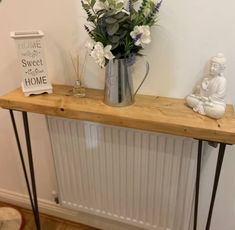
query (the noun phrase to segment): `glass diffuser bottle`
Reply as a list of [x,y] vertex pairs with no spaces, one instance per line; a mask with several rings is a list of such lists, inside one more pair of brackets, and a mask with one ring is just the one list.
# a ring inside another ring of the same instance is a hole
[[73,96],[81,97],[85,97],[86,95],[86,89],[83,85],[81,80],[82,74],[83,73],[85,64],[86,58],[85,59],[80,73],[79,68],[79,55],[77,55],[74,59],[71,55],[71,58],[75,73],[76,73],[76,80],[73,86],[72,93]]

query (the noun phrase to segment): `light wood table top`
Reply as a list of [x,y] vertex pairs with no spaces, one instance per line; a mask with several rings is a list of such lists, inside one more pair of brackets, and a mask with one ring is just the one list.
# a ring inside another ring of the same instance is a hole
[[80,98],[69,95],[73,86],[57,85],[53,85],[53,94],[47,94],[25,97],[20,88],[0,97],[0,108],[9,109],[62,117],[73,119],[92,121],[112,125],[139,129],[188,137],[230,144],[235,144],[235,116],[232,104],[227,106],[226,113],[222,119],[216,120],[198,114],[192,111],[192,109],[186,106],[184,99],[179,99],[153,96],[137,95],[135,103],[133,105],[125,107],[111,107],[103,103],[103,90],[87,89],[87,94],[85,98]]

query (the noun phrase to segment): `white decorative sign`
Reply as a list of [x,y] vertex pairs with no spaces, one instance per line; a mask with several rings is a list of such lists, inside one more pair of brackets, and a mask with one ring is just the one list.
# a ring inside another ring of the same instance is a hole
[[22,85],[22,89],[26,97],[32,94],[52,93],[52,87],[48,80],[47,68],[45,58],[43,47],[42,38],[45,35],[40,31],[25,31],[21,32],[11,32],[11,37],[15,39],[18,53],[19,63],[20,64],[23,78]]

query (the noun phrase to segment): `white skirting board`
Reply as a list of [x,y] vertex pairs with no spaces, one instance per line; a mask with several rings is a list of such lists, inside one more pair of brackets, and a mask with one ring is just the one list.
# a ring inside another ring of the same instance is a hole
[[55,117],[48,117],[48,122],[58,182],[59,192],[59,198],[62,206],[75,210],[85,212],[142,228],[150,230],[189,230],[190,220],[192,214],[195,178],[197,149],[197,142],[193,139],[155,133],[88,122],[72,120]]
[[[72,210],[61,206],[54,203],[50,201],[41,199],[38,199],[39,209],[41,213],[47,214],[53,216],[71,221],[78,223],[80,223],[104,230],[142,230],[141,228],[137,228],[126,224],[124,224],[104,218],[88,214],[83,212],[75,211]],[[31,209],[29,198],[27,195],[22,194],[11,191],[0,189],[0,201],[4,202],[21,207]]]

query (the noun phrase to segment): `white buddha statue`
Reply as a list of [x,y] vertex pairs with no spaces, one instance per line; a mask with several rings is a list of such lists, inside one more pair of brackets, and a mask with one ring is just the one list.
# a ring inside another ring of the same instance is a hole
[[225,67],[226,59],[222,53],[219,53],[211,59],[210,74],[210,78],[204,78],[200,84],[198,85],[193,93],[186,97],[186,102],[194,111],[206,116],[217,119],[222,118],[225,112],[226,106],[225,100],[226,86],[226,80],[223,74]]

